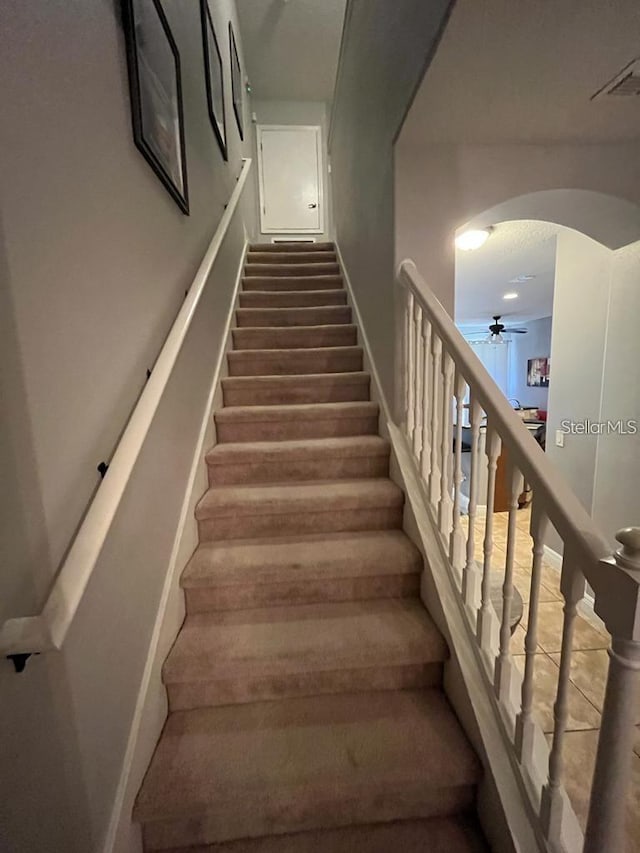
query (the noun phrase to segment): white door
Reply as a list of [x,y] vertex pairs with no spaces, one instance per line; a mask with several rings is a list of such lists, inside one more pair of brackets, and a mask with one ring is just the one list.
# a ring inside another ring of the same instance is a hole
[[323,199],[321,129],[316,126],[263,126],[257,128],[260,194],[261,229],[262,233],[321,233],[323,229]]

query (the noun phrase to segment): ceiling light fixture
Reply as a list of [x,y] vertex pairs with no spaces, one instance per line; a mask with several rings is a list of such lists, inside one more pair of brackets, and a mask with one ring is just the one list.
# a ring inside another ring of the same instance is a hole
[[510,300],[518,298],[518,293],[514,292],[504,293],[503,299],[508,300]]
[[463,232],[455,237],[455,247],[463,251],[470,251],[475,250],[483,246],[491,234],[493,227],[489,227],[482,229],[471,229]]

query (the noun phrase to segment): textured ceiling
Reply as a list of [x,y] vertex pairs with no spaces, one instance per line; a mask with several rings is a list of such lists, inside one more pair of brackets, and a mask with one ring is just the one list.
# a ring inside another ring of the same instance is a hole
[[[501,314],[506,325],[512,325],[552,315],[555,267],[556,237],[560,228],[552,224],[530,221],[499,223],[484,246],[475,251],[468,252],[456,251],[455,321],[467,330],[486,327],[494,314]],[[510,281],[520,275],[534,275],[533,280],[515,284]],[[503,300],[505,292],[518,292],[518,298],[514,300]]]
[[595,93],[640,54],[640,2],[636,0],[546,0],[532,3],[521,0],[457,0],[437,53],[421,85],[402,132],[402,141],[411,144],[439,143],[556,142],[563,141],[600,142],[640,140],[640,96],[590,100]]
[[330,101],[333,95],[343,24],[346,0],[237,0],[238,12],[245,60],[254,95],[258,99],[313,101]]

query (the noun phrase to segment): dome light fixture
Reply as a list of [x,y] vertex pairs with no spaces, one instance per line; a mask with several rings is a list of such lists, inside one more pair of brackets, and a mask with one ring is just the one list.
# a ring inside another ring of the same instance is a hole
[[492,233],[493,229],[490,225],[489,227],[481,229],[469,229],[456,236],[455,241],[456,248],[465,251],[472,251],[481,248]]
[[510,300],[518,298],[518,293],[516,292],[508,292],[503,295],[503,299],[508,300]]

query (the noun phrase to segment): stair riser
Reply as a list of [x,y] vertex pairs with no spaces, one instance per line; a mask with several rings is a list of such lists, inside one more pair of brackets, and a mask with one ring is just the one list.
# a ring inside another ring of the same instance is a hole
[[349,458],[283,459],[272,462],[255,462],[228,464],[209,464],[208,469],[210,485],[259,484],[295,481],[346,479],[358,479],[388,476],[389,459],[387,455],[366,456]]
[[343,281],[341,276],[293,277],[279,277],[271,276],[259,277],[243,278],[243,291],[276,291],[331,290],[343,289]]
[[335,251],[311,251],[307,250],[303,252],[295,252],[291,251],[283,252],[266,252],[250,251],[247,255],[246,262],[249,264],[273,264],[277,265],[286,264],[329,263],[335,264],[337,261]]
[[360,786],[355,790],[347,784],[334,786],[331,791],[306,789],[303,797],[298,789],[277,795],[267,787],[258,795],[244,800],[244,808],[238,808],[236,803],[225,812],[225,820],[221,821],[218,813],[210,817],[205,813],[185,819],[170,819],[145,823],[143,831],[145,851],[165,850],[172,847],[208,844],[235,839],[353,825],[452,815],[472,809],[475,799],[475,787],[471,785],[458,785],[445,788],[434,788],[425,785],[423,780],[400,779],[395,785],[377,783],[373,777],[369,786]]
[[261,244],[252,244],[249,248],[249,252],[268,252],[273,253],[294,252],[335,251],[335,245],[330,242],[311,241],[307,242],[293,241],[288,242],[284,242]]
[[266,329],[262,328],[256,329],[245,328],[232,330],[234,348],[242,350],[265,349],[289,349],[347,346],[357,345],[357,331],[354,325],[340,325],[323,327],[293,327]]
[[234,586],[190,588],[184,589],[188,614],[216,611],[237,610],[274,606],[285,606],[331,602],[360,601],[382,598],[409,598],[419,595],[420,575],[404,575],[355,578],[341,578],[306,580],[302,582],[286,582],[255,584],[238,584]]
[[239,307],[244,308],[277,308],[314,307],[347,305],[346,290],[321,290],[319,291],[294,291],[276,292],[244,291],[239,294]]
[[396,529],[402,526],[402,506],[359,509],[350,509],[308,512],[297,512],[255,515],[238,515],[207,518],[198,520],[199,542],[207,542],[231,539],[250,539],[254,538],[312,534],[317,533]]
[[338,263],[320,263],[290,264],[262,264],[256,263],[254,264],[246,264],[244,272],[246,277],[255,276],[304,276],[337,275],[341,272]]
[[351,308],[347,306],[328,306],[324,307],[297,309],[296,308],[271,310],[267,309],[237,309],[236,314],[236,323],[238,327],[286,327],[321,325],[351,324]]
[[377,690],[415,689],[438,686],[442,680],[442,663],[430,663],[422,665],[409,665],[393,667],[372,667],[348,670],[338,670],[234,679],[223,679],[182,683],[171,683],[167,685],[170,712],[198,708],[261,701],[268,701],[305,696]]
[[228,359],[229,376],[301,375],[305,374],[361,372],[363,363],[362,351],[354,348],[354,351],[305,353],[293,350],[286,353],[271,354],[262,350],[253,355],[253,351],[230,353]]
[[241,388],[228,384],[223,380],[223,397],[225,406],[275,405],[365,401],[369,399],[369,381],[369,380],[354,383],[347,383],[337,382],[333,385],[319,384],[314,380],[310,380],[308,385],[300,384],[278,387],[264,388],[257,385]]
[[230,423],[217,424],[217,439],[221,442],[236,442],[269,441],[312,438],[322,438],[377,434],[378,430],[378,415],[350,418],[290,420],[284,420],[276,422]]

